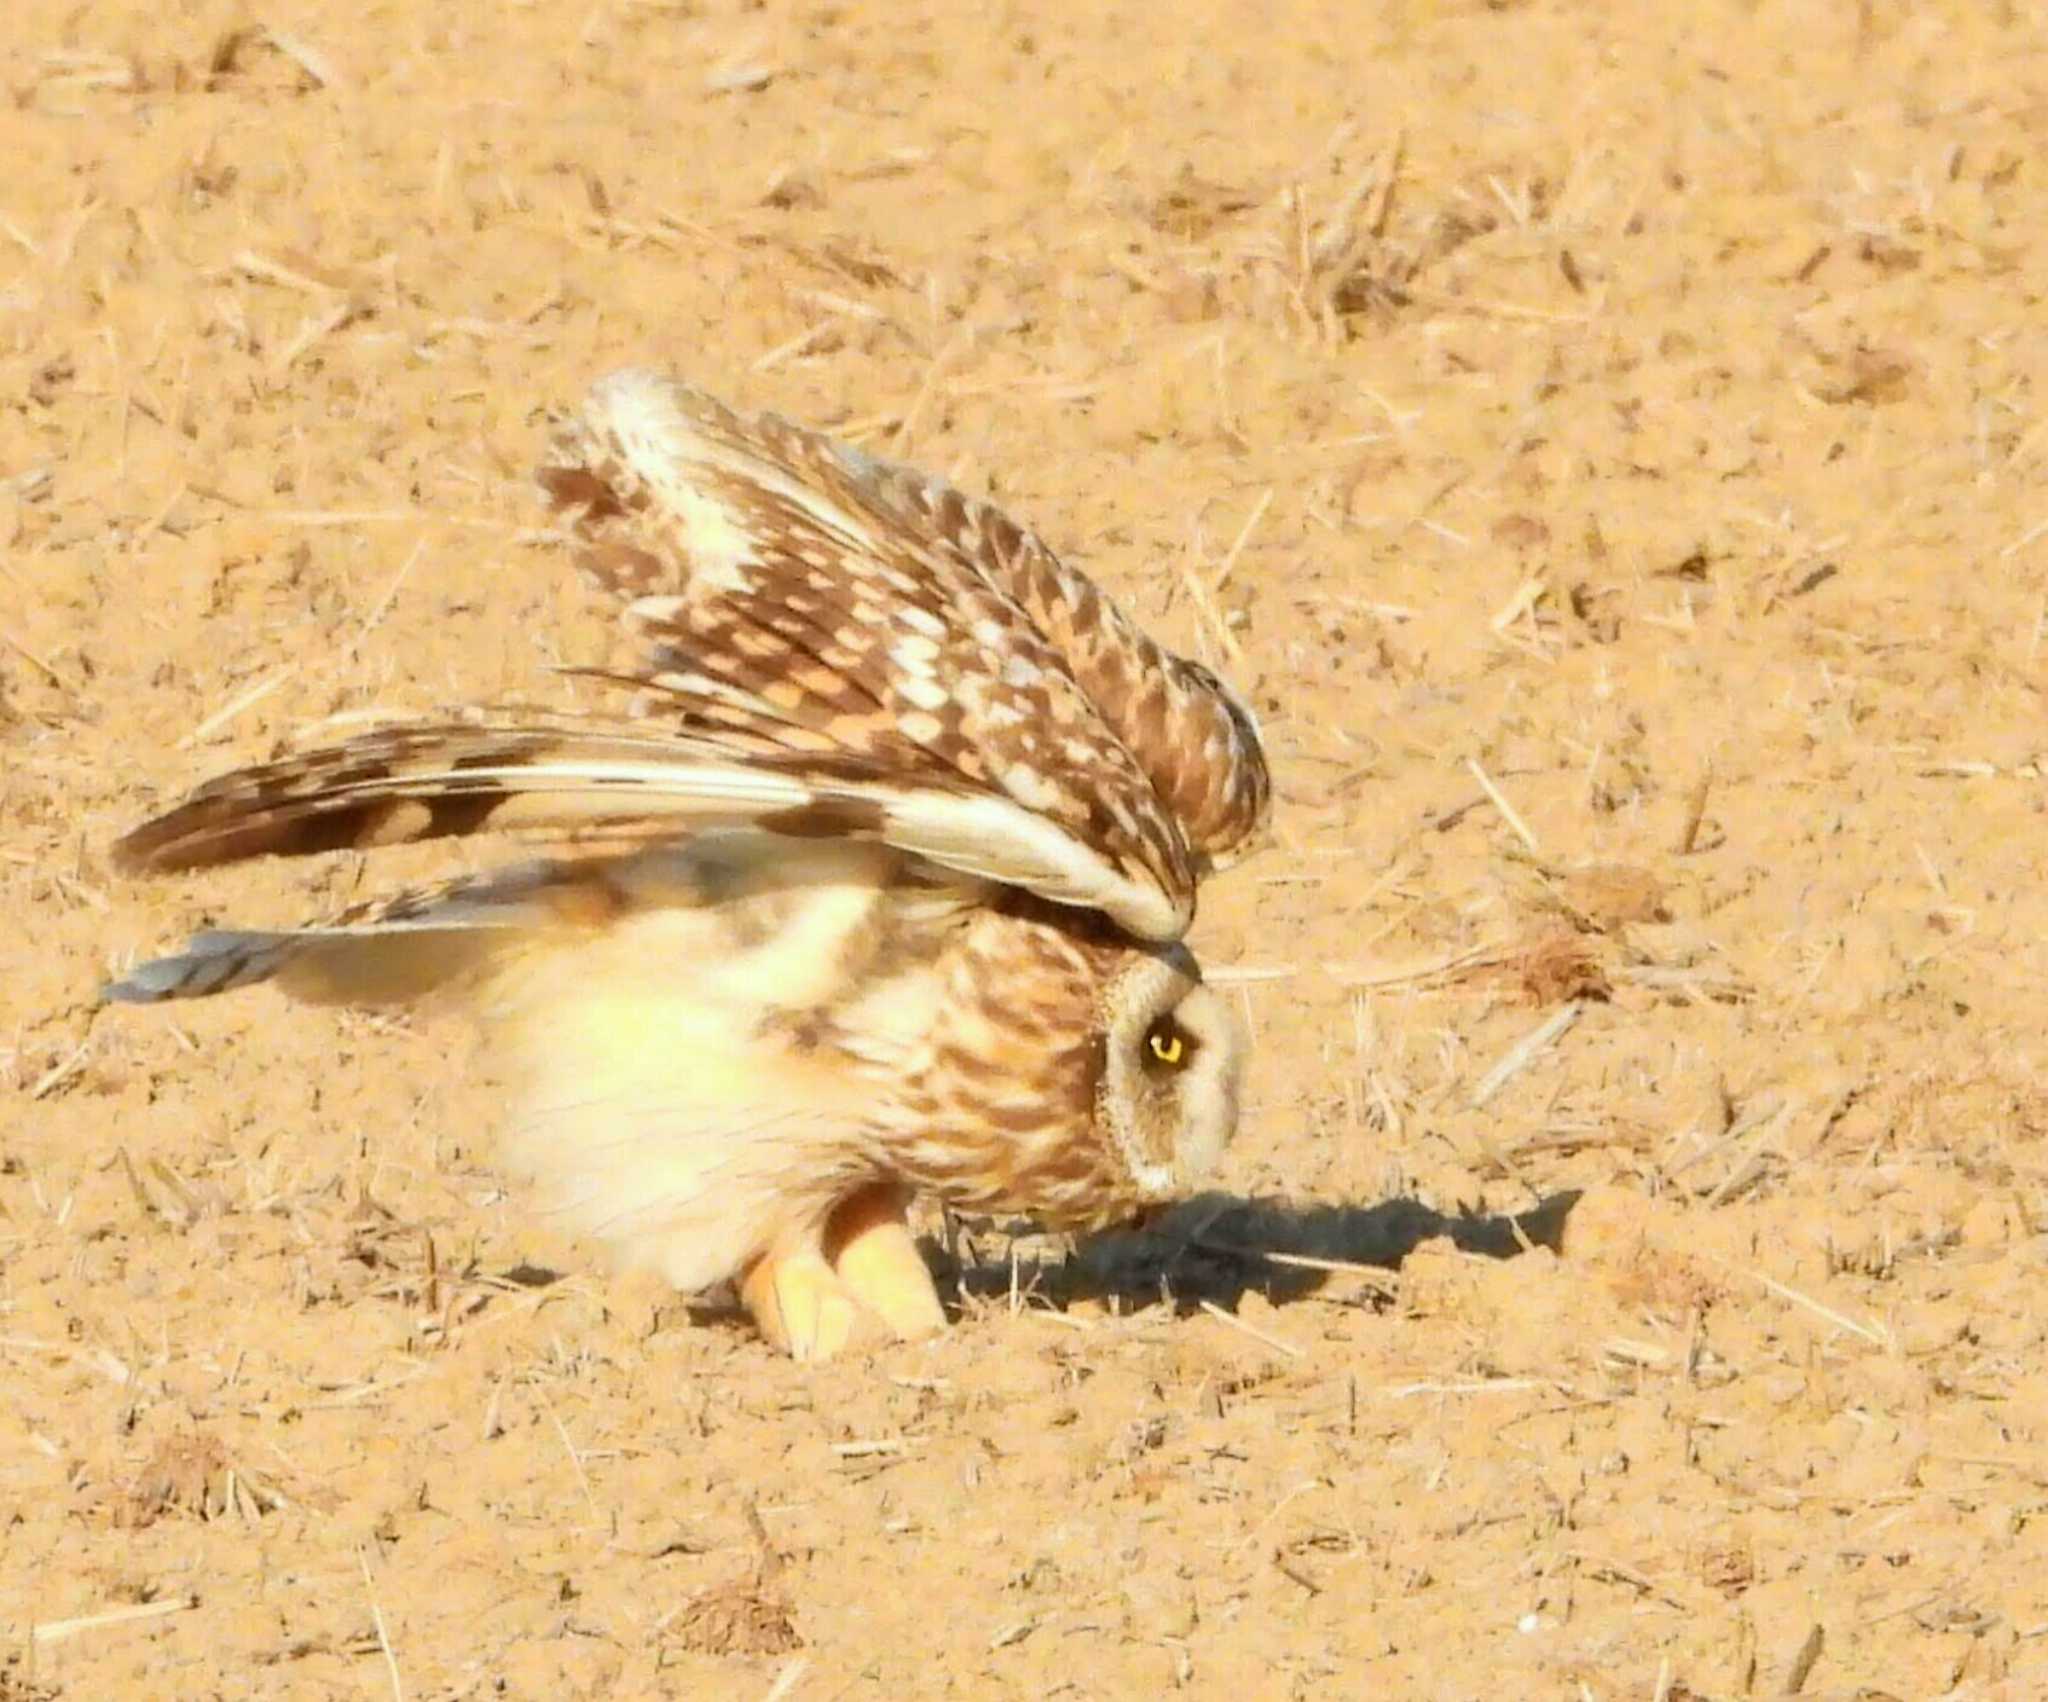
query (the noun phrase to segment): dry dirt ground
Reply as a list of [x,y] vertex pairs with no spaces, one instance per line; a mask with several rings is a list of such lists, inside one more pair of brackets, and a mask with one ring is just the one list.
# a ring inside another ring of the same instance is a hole
[[[0,71],[0,1378],[0,1697],[1063,1697],[2021,1698],[2048,1695],[2048,1096],[2043,1095],[2047,277],[2048,19],[2038,4],[1605,6],[1102,6],[547,0],[246,9],[232,0],[12,0]],[[602,640],[526,483],[551,408],[624,361],[659,363],[1000,495],[1174,642],[1236,675],[1263,711],[1280,794],[1271,843],[1209,893],[1197,942],[1258,1033],[1249,1115],[1217,1186],[1152,1238],[1081,1249],[981,1227],[937,1251],[961,1316],[947,1337],[808,1370],[552,1234],[490,1170],[491,1097],[451,1028],[292,1011],[265,992],[171,1011],[95,1010],[100,978],[208,918],[299,918],[383,878],[348,859],[142,884],[108,871],[111,838],[200,776],[379,711],[538,691]]]

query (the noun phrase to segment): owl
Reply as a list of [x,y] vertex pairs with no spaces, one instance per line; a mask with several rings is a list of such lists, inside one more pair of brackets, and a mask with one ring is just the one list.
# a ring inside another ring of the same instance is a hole
[[765,1337],[801,1360],[877,1335],[920,1336],[946,1320],[906,1215],[919,1194],[968,1214],[1016,1213],[1072,1231],[1126,1222],[1187,1191],[1213,1164],[1238,1122],[1246,1037],[1183,943],[1201,878],[1247,846],[1269,812],[1269,774],[1254,713],[1211,670],[1165,650],[1035,536],[982,500],[771,415],[746,417],[676,379],[625,370],[556,422],[537,482],[577,566],[621,622],[629,665],[588,671],[576,706],[454,711],[216,777],[118,842],[117,863],[148,873],[478,834],[539,848],[540,858],[385,897],[296,931],[207,931],[107,988],[110,1000],[143,1003],[208,996],[266,981],[304,1002],[379,1006],[455,997],[475,1018],[508,1091],[500,1155],[569,1227],[692,1293],[729,1282]]

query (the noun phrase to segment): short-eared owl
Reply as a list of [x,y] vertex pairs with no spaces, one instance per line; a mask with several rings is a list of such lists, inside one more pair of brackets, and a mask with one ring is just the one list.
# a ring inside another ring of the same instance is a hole
[[108,989],[125,1002],[198,997],[265,980],[306,1001],[379,1004],[456,991],[478,1012],[520,1094],[501,1146],[577,1228],[692,1291],[730,1279],[765,1334],[801,1358],[834,1352],[868,1319],[908,1337],[945,1321],[904,1215],[917,1191],[970,1213],[1021,1212],[1056,1227],[1102,1227],[1186,1190],[1216,1158],[1237,1122],[1244,1038],[1182,944],[1200,878],[1246,844],[1268,810],[1269,777],[1254,716],[1209,670],[1163,650],[1037,538],[982,501],[772,416],[744,418],[681,383],[630,370],[608,377],[556,432],[538,480],[587,574],[619,607],[638,665],[589,676],[617,694],[612,712],[471,711],[389,728],[217,778],[119,842],[121,864],[149,872],[511,829],[551,839],[551,857],[386,898],[296,932],[207,931]]

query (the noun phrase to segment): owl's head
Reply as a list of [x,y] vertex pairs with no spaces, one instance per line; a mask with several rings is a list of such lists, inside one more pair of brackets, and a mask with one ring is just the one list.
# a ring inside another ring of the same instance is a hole
[[1241,1023],[1222,995],[1203,983],[1192,956],[1178,944],[1135,953],[1104,985],[1102,1066],[1095,1099],[1098,1121],[1127,1168],[1135,1190],[1147,1203],[1184,1197],[1208,1175],[1236,1128],[1247,1040]]
[[880,1138],[894,1174],[969,1214],[1019,1211],[1059,1230],[1106,1229],[1196,1190],[1235,1131],[1248,1040],[1225,999],[1206,985],[1184,945],[1135,942],[1101,915],[1013,895],[1003,907],[980,910],[953,949],[921,1044],[884,1102]]

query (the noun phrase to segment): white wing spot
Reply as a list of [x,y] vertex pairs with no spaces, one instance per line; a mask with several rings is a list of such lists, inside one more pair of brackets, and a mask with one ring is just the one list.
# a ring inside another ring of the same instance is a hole
[[915,635],[900,638],[890,646],[888,653],[890,661],[900,668],[919,673],[927,673],[940,655],[940,645],[932,638]]
[[628,620],[641,626],[672,624],[687,608],[689,599],[680,595],[656,595],[637,598],[627,605],[625,613]]
[[923,674],[911,673],[895,682],[898,693],[921,710],[936,711],[944,707],[950,700],[950,694],[944,685]]
[[1051,810],[1059,799],[1058,791],[1039,770],[1026,764],[1013,763],[1004,771],[1003,778],[1005,789],[1016,801],[1032,809],[1043,811]]

